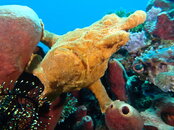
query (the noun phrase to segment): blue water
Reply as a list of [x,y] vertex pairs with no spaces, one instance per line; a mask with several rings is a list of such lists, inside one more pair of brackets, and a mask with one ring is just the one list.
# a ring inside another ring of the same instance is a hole
[[14,4],[25,5],[31,7],[38,15],[43,21],[45,26],[45,29],[60,35],[61,34],[65,34],[66,32],[74,30],[76,28],[82,28],[88,26],[94,22],[98,20],[103,17],[106,13],[113,12],[123,9],[123,10],[130,11],[141,10],[145,10],[148,0],[141,0],[143,1],[137,0],[1,0],[0,5]]

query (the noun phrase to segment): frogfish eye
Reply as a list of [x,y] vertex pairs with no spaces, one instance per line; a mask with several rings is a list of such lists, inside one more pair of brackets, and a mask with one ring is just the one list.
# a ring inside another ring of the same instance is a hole
[[134,64],[133,66],[133,70],[138,73],[142,73],[140,72],[144,71],[144,67],[143,64]]

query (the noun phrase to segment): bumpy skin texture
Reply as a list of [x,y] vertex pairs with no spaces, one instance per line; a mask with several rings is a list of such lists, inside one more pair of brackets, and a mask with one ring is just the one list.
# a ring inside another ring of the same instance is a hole
[[[33,72],[41,81],[45,87],[44,91],[42,94],[41,98],[47,97],[49,101],[54,99],[63,92],[68,92],[74,90],[78,90],[85,87],[91,89],[94,93],[99,101],[101,108],[104,113],[106,103],[111,101],[101,83],[100,80],[106,70],[108,61],[111,55],[118,50],[120,46],[124,45],[129,39],[129,34],[125,31],[134,27],[144,22],[146,17],[146,13],[142,11],[138,11],[133,14],[127,18],[120,18],[114,14],[107,15],[99,21],[95,23],[88,27],[81,29],[77,29],[62,36],[52,35],[53,39],[51,39],[49,34],[43,34],[48,37],[43,38],[47,45],[53,45],[39,66]],[[48,33],[47,31],[43,33]]]
[[105,115],[105,120],[106,124],[109,129],[110,130],[142,130],[144,123],[144,122],[141,117],[137,110],[136,110],[131,106],[128,104],[118,100],[115,100],[107,109]]
[[22,73],[30,58],[34,49],[36,44],[40,41],[42,33],[42,27],[41,22],[37,15],[33,10],[29,8],[24,6],[13,5],[10,5],[6,6],[0,6],[0,62],[1,60],[0,67],[0,84],[3,82],[8,82],[11,80],[16,80],[21,73]]

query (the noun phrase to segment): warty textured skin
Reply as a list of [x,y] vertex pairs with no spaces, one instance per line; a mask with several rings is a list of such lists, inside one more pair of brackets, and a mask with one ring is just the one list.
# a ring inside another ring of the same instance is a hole
[[129,40],[129,33],[126,31],[144,22],[146,18],[146,13],[142,11],[138,11],[126,18],[121,18],[113,14],[107,15],[100,20],[96,22],[90,26],[82,29],[77,29],[73,31],[61,36],[51,33],[47,31],[44,32],[43,41],[45,43],[49,46],[51,46],[50,50],[42,61],[37,68],[33,70],[33,74],[39,78],[43,84],[45,88],[43,94],[42,92],[41,98],[47,97],[47,99],[51,101],[64,92],[69,92],[74,90],[78,90],[82,88],[89,88],[96,96],[99,101],[102,112],[105,112],[106,106],[110,104],[111,100],[108,96],[103,86],[100,81],[100,78],[104,75],[110,56],[114,53]]

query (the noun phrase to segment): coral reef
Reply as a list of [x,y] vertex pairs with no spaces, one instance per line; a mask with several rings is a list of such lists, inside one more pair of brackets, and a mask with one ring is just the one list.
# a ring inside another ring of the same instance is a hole
[[[121,18],[113,14],[105,16],[103,19],[86,28],[73,31],[61,36],[56,35],[47,31],[42,35],[43,28],[42,23],[33,10],[27,7],[11,5],[13,6],[4,6],[0,7],[2,12],[2,21],[0,22],[2,26],[1,40],[5,49],[1,49],[2,61],[2,66],[1,68],[4,75],[1,79],[3,81],[10,82],[11,90],[9,90],[10,87],[5,88],[6,84],[2,84],[1,91],[1,104],[2,106],[1,111],[3,116],[1,119],[5,119],[4,129],[12,128],[23,129],[54,129],[61,117],[67,117],[71,116],[72,109],[75,108],[72,103],[73,97],[65,104],[64,99],[66,98],[59,95],[62,93],[69,92],[73,90],[78,90],[84,88],[89,88],[96,96],[99,102],[102,112],[106,111],[108,105],[112,102],[117,103],[112,101],[108,96],[103,86],[100,81],[100,79],[104,74],[110,56],[129,40],[129,33],[126,31],[144,22],[146,15],[144,11],[138,11],[126,18]],[[37,77],[31,77],[27,74],[21,75],[27,81],[21,80],[18,88],[13,83],[8,80],[16,80],[24,70],[24,67],[28,73],[29,70],[40,79],[43,85],[39,81],[37,86],[32,82],[32,87],[28,81],[28,80],[32,80]],[[83,129],[93,129],[93,119],[88,115],[84,115],[74,126],[74,128]],[[51,47],[50,51],[45,56],[41,49],[35,46],[40,40],[50,47]],[[48,101],[49,100],[53,101],[51,104],[44,101],[46,96]],[[7,24],[12,29],[5,28]],[[9,14],[6,18],[3,14]],[[13,119],[16,123],[11,124]],[[9,35],[12,37],[7,41]],[[38,65],[38,64],[41,59],[43,61]],[[64,70],[60,69],[60,67],[64,67]],[[44,92],[40,89],[44,87]],[[71,62],[71,64],[66,64],[67,62]],[[12,49],[14,45],[16,49]],[[25,12],[24,14],[18,12]],[[32,53],[36,53],[33,56]],[[64,121],[67,118],[63,118]]]
[[[156,129],[162,130],[166,129],[170,130],[174,130],[173,124],[174,120],[173,115],[173,78],[174,80],[173,73],[173,62],[174,64],[173,57],[173,34],[174,34],[172,29],[173,25],[173,1],[163,0],[150,0],[147,9],[147,18],[145,22],[144,29],[144,33],[142,36],[146,37],[146,40],[144,40],[145,46],[141,46],[135,51],[130,51],[137,47],[135,43],[130,44],[129,49],[124,46],[111,57],[120,62],[125,68],[127,75],[126,89],[127,91],[129,104],[141,112],[141,116],[143,117],[144,121],[144,128],[142,129],[149,130]],[[121,81],[123,77],[121,77],[119,81]],[[131,42],[131,37],[130,40],[127,44]],[[139,42],[142,40],[136,40]]]
[[[147,9],[147,18],[145,24],[142,24],[146,18],[146,14],[142,11],[138,11],[132,14],[123,11],[117,12],[121,17],[114,14],[107,15],[100,20],[88,27],[74,30],[63,35],[58,35],[50,32],[43,29],[42,23],[34,11],[27,7],[19,6],[0,6],[0,13],[1,36],[0,40],[3,45],[0,55],[2,56],[1,63],[1,71],[4,77],[0,77],[0,82],[7,81],[1,84],[0,89],[0,126],[4,129],[45,129],[88,130],[150,130],[154,129],[165,130],[174,130],[174,85],[173,87],[174,76],[173,29],[173,1],[169,0],[150,0]],[[40,40],[51,49],[46,55],[41,48],[35,46]],[[6,28],[7,24],[11,29]],[[7,13],[8,17],[3,16]],[[9,81],[18,79],[18,81]],[[4,23],[3,20],[9,21]],[[138,25],[140,27],[133,28]]]
[[[149,33],[155,37],[166,40],[174,40],[174,34],[173,29],[174,25],[173,14],[174,3],[173,1],[163,0],[151,0],[148,5],[147,8],[148,13],[147,14],[147,18],[146,29]],[[148,19],[151,18],[151,20]]]
[[156,85],[161,89],[166,92],[169,91],[174,91],[173,80],[173,67],[174,63],[173,58],[174,54],[172,50],[173,50],[173,47],[168,47],[170,48],[165,48],[159,49],[155,51],[153,49],[149,51],[148,51],[139,57],[137,57],[132,66],[133,66],[133,70],[139,74],[142,78],[144,77],[155,85]]

